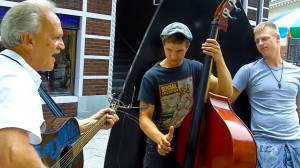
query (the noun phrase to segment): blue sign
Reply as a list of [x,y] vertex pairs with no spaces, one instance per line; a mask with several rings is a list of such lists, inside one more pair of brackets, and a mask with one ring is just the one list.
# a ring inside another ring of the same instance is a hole
[[[62,24],[62,27],[65,29],[77,29],[75,30],[79,29],[79,25],[80,17],[76,16],[66,15],[61,14],[57,14],[57,15],[59,18]],[[6,13],[10,8],[6,7],[0,7],[0,19],[1,21]]]

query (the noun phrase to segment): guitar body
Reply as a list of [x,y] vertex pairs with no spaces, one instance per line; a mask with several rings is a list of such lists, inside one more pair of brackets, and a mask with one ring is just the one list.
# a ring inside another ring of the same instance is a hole
[[220,96],[215,94],[209,93],[209,101],[206,105],[205,121],[203,124],[205,129],[200,130],[199,138],[202,142],[198,141],[197,152],[194,167],[217,168],[255,168],[257,159],[256,146],[254,139],[249,129],[245,125],[235,114],[231,109],[229,105],[226,97]]
[[82,150],[75,158],[73,155],[68,157],[71,162],[71,164],[64,162],[57,164],[60,160],[60,158],[64,156],[73,146],[80,136],[80,132],[78,123],[75,118],[55,117],[51,117],[46,120],[46,130],[42,134],[42,142],[38,145],[34,145],[34,147],[38,153],[42,160],[45,165],[49,167],[59,167],[66,168],[64,167],[73,168],[83,168],[83,154]]

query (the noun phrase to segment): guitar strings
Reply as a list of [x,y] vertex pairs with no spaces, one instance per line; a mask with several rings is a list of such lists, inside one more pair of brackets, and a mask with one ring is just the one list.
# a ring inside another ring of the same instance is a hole
[[[128,112],[127,110],[130,109],[143,109],[147,108],[147,106],[135,107],[130,104],[129,105],[125,105],[121,100],[114,98],[109,98],[109,102],[111,107],[112,107],[112,109],[116,110],[116,113],[120,112],[121,113],[125,114],[126,118],[127,117],[134,122],[139,125],[139,119],[133,115]],[[119,110],[121,109],[125,109],[127,111]]]
[[[128,118],[132,121],[138,125],[139,125],[139,119],[133,115],[128,112],[127,109],[142,108],[146,108],[144,107],[134,107],[131,105],[123,105],[125,104],[121,101],[115,98],[111,100],[109,100],[112,108],[116,110],[116,113],[120,113],[118,112],[125,114],[123,118],[123,125],[124,127],[124,122],[126,116]],[[78,146],[74,146],[68,150],[66,154],[57,162],[52,166],[53,168],[57,167],[58,168],[65,168],[69,166],[74,160],[75,159],[73,156],[77,157],[76,156],[82,151],[75,150],[75,148]],[[117,110],[121,108],[126,109],[126,111],[121,110]],[[121,134],[123,135],[124,128],[122,128],[122,132]],[[74,149],[75,151],[77,153],[73,153]],[[121,145],[122,141],[121,143],[120,141],[120,147]],[[117,150],[120,151],[120,150],[121,149]],[[81,150],[81,147],[80,148]],[[73,159],[70,159],[71,158]],[[118,161],[119,163],[119,160]]]
[[[106,118],[104,115],[98,122],[87,131],[85,133],[86,136],[80,136],[75,143],[77,144],[75,145],[71,148],[66,153],[60,160],[53,165],[53,167],[57,167],[62,168],[68,167],[74,160],[77,156],[82,150],[84,146],[85,146],[87,142],[87,141],[84,141],[90,139],[88,136],[89,135],[94,135],[97,133],[94,131],[99,131],[101,127],[106,120]],[[82,140],[82,141],[86,142],[86,143],[77,143]]]
[[[78,143],[71,148],[67,152],[59,161],[60,162],[56,162],[56,163],[53,167],[65,168],[69,166],[74,160],[77,155],[81,152],[83,147],[86,144]],[[92,128],[99,127],[103,124],[103,121],[99,121],[101,122],[92,127],[88,132],[85,133],[89,134],[93,134],[92,131],[93,130]],[[88,138],[86,136],[82,137],[82,136],[76,141],[78,142],[80,140],[84,140]],[[78,150],[79,149],[81,150]]]
[[[123,137],[125,125],[125,119],[128,118],[138,125],[139,125],[139,119],[133,115],[131,114],[126,110],[131,109],[147,108],[146,106],[144,107],[134,107],[130,104],[131,105],[124,105],[124,103],[122,101],[115,98],[111,98],[113,99],[109,99],[109,101],[111,105],[112,108],[118,109],[120,109],[116,111],[117,113],[119,112],[124,114],[122,120],[121,132],[118,150],[117,151],[117,161],[118,167],[121,167],[120,162],[121,148],[123,140]],[[125,109],[125,111],[119,110],[121,109]]]
[[133,115],[125,111],[119,110],[116,111],[124,114],[125,114],[126,118],[127,117],[131,120],[138,125],[139,125],[139,119]]

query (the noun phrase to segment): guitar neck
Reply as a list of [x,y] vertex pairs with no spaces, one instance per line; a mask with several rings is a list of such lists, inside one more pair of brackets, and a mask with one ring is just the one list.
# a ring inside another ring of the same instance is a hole
[[83,148],[95,135],[101,128],[105,122],[106,120],[106,115],[105,115],[101,117],[98,122],[83,134],[81,135],[77,141],[73,146],[71,150],[72,150],[73,154],[74,155],[80,153],[80,152]]
[[106,121],[106,115],[103,115],[96,124],[89,129],[83,134],[79,137],[77,141],[73,144],[71,149],[59,159],[59,161],[55,163],[52,167],[53,168],[64,168],[66,167],[73,162],[74,158],[81,152],[83,148],[94,136],[101,128]]

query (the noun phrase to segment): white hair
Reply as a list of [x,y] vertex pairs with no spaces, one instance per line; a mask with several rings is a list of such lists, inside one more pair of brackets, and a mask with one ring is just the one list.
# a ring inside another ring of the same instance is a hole
[[55,7],[55,3],[50,0],[27,0],[18,4],[10,9],[9,10],[5,15],[2,21],[1,26],[1,41],[2,45],[6,48],[11,48],[19,45],[20,43],[20,37],[21,33],[27,32],[31,34],[35,34],[39,32],[41,27],[40,14],[41,10],[48,10],[54,12]]

